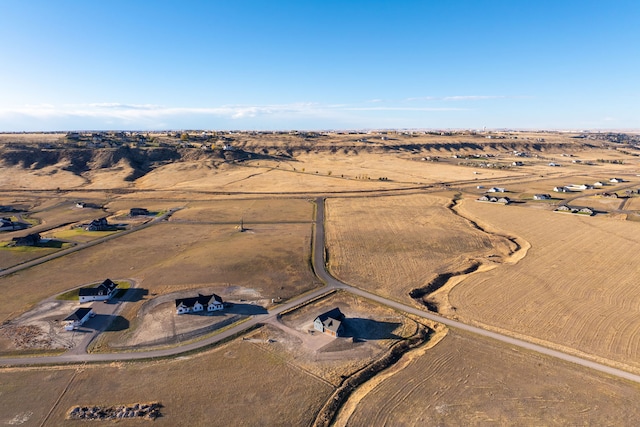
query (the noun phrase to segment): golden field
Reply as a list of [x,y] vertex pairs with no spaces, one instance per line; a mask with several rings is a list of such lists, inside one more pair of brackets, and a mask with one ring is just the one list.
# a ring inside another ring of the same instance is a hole
[[485,223],[506,233],[516,234],[530,244],[526,256],[515,264],[505,264],[485,273],[472,275],[453,288],[449,297],[458,317],[510,331],[603,358],[640,368],[637,357],[640,346],[640,322],[636,314],[640,307],[640,291],[636,285],[639,268],[630,258],[640,243],[640,229],[636,223],[603,217],[583,217],[529,209],[495,206],[465,200],[459,211],[481,224]]
[[407,425],[632,425],[638,417],[637,403],[640,395],[637,385],[623,382],[539,355],[517,350],[488,339],[480,339],[458,331],[450,331],[448,335],[434,347],[425,351],[417,350],[407,355],[405,362],[400,370],[360,395],[354,411],[340,414],[336,426]]
[[[629,144],[615,144],[596,134],[585,140],[554,132],[430,135],[388,132],[364,134],[284,134],[226,133],[211,138],[204,149],[194,137],[184,147],[178,139],[158,132],[152,147],[125,146],[96,149],[76,141],[77,158],[63,135],[0,135],[0,204],[19,206],[40,223],[29,229],[2,233],[2,242],[33,231],[80,245],[102,235],[71,231],[70,227],[102,216],[134,226],[153,219],[127,219],[128,209],[139,206],[158,214],[177,209],[168,219],[62,257],[0,277],[0,309],[0,322],[12,320],[60,292],[104,279],[129,280],[145,291],[141,300],[126,303],[120,314],[129,328],[103,333],[95,347],[101,351],[149,330],[137,316],[161,312],[172,317],[173,294],[206,290],[267,307],[323,286],[310,266],[315,198],[326,197],[326,251],[329,271],[343,282],[406,304],[437,310],[440,314],[639,373],[640,340],[638,274],[635,257],[640,240],[640,197],[613,200],[594,196],[598,192],[640,188],[640,151]],[[78,424],[64,419],[70,406],[160,401],[164,406],[160,425],[309,425],[345,377],[367,366],[398,342],[414,334],[419,320],[345,292],[275,318],[239,339],[202,352],[164,360],[99,365],[0,369],[0,423],[53,426]],[[407,354],[354,391],[335,425],[630,425],[637,417],[638,385],[431,323],[437,338]],[[310,332],[314,316],[337,305],[362,324],[370,335],[337,340]],[[553,193],[553,186],[607,181],[615,175],[627,182],[580,193]],[[0,268],[7,268],[40,255],[37,250],[0,250]],[[505,187],[513,202],[506,206],[475,202],[489,187]],[[591,217],[553,213],[558,204],[593,207],[604,212]],[[414,300],[408,294],[435,281],[443,287]],[[75,209],[75,201],[92,202],[105,209]],[[536,193],[551,193],[553,200],[532,201]],[[151,307],[155,297],[165,298],[157,312]],[[222,140],[232,144],[233,150],[221,150]],[[162,321],[154,318],[153,328],[162,328]],[[120,421],[127,426],[147,421]],[[469,267],[473,273],[456,275]]]
[[[161,417],[155,420],[154,425],[174,426],[188,424],[194,426],[227,425],[308,425],[332,391],[332,387],[249,343],[237,341],[200,354],[162,361],[81,366],[66,368],[36,370],[32,369],[0,370],[1,397],[0,420],[3,424],[13,424],[36,425],[75,426],[82,422],[66,419],[69,409],[76,405],[102,405],[107,406],[157,401],[163,405]],[[130,425],[147,425],[149,420],[122,420],[117,424]]]
[[425,286],[439,274],[463,270],[475,262],[490,263],[506,257],[513,249],[513,244],[503,237],[486,233],[473,227],[468,221],[456,215],[447,207],[452,201],[446,197],[420,193],[404,196],[328,199],[326,205],[326,241],[330,270],[335,276],[348,283],[405,302],[411,301],[408,294],[412,289]]

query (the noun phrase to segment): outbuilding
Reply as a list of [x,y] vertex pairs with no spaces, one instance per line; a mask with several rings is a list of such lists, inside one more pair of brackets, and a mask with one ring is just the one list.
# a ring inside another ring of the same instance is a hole
[[64,324],[64,329],[68,331],[72,331],[86,322],[93,314],[92,308],[78,308],[76,311],[63,320]]

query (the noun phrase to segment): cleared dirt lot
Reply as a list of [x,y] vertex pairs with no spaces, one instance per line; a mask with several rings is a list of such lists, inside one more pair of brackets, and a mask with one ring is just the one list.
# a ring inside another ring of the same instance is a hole
[[628,257],[636,252],[640,241],[640,228],[637,223],[602,217],[581,217],[527,209],[504,209],[500,206],[464,201],[460,209],[462,213],[496,229],[519,236],[531,244],[526,256],[516,264],[504,265],[487,272],[472,275],[454,288],[449,295],[450,303],[457,308],[456,314],[460,318],[515,332],[633,366],[637,370],[640,366],[637,356],[640,345],[639,325],[640,293],[637,286],[639,266]]
[[578,367],[534,354],[519,351],[491,340],[479,339],[457,331],[449,331],[448,335],[433,348],[424,353],[418,350],[408,355],[411,361],[400,371],[381,382],[361,399],[353,413],[345,424],[349,426],[393,425],[633,425],[639,414],[640,390],[637,385],[613,380],[606,376],[593,373]]
[[460,271],[475,262],[499,262],[513,250],[513,245],[506,238],[489,234],[476,229],[467,221],[457,216],[446,207],[452,199],[430,195],[416,194],[407,196],[336,199],[327,199],[326,230],[330,269],[335,276],[348,283],[406,302],[411,300],[409,293],[412,289],[425,286],[439,274]]
[[[283,316],[279,322],[273,322],[250,336],[249,340],[290,362],[336,386],[340,384],[342,380],[378,358],[395,343],[416,333],[419,326],[416,322],[395,311],[347,293],[339,292],[304,306]],[[313,321],[318,315],[336,307],[340,309],[346,317],[344,321],[345,331],[344,336],[335,338],[314,330]]]
[[[23,425],[40,425],[49,410],[53,409],[46,425],[57,426],[78,426],[78,421],[65,420],[68,409],[75,405],[112,405],[156,401],[163,403],[162,416],[153,424],[170,426],[183,425],[203,426],[218,425],[309,425],[318,410],[332,391],[332,387],[247,342],[236,341],[199,355],[158,362],[84,366],[76,369],[64,368],[53,370],[0,370],[0,397],[3,403],[0,407],[0,422],[6,423],[14,419],[28,421]],[[147,425],[147,421],[123,421],[125,425]]]

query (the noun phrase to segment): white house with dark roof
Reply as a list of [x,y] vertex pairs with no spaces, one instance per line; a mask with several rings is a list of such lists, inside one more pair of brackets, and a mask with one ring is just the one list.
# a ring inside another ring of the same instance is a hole
[[72,331],[86,322],[93,314],[92,308],[78,308],[76,311],[63,320],[64,324],[64,329],[68,331]]
[[534,200],[546,200],[551,199],[551,196],[548,194],[535,194],[533,197]]
[[340,311],[337,307],[318,316],[314,320],[314,329],[332,336],[336,337],[341,335],[344,329],[343,322],[346,316]]
[[81,303],[93,301],[103,301],[108,300],[113,297],[113,296],[117,290],[117,286],[114,282],[109,279],[107,279],[97,286],[93,287],[84,287],[79,289],[79,299]]
[[224,303],[221,297],[215,294],[207,295],[198,294],[197,297],[184,298],[175,300],[176,309],[176,313],[180,314],[200,312],[206,310],[208,312],[223,310],[224,306]]

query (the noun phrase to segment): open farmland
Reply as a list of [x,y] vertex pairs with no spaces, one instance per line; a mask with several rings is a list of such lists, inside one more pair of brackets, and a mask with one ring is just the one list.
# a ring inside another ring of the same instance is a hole
[[479,322],[498,329],[511,331],[559,346],[576,349],[588,354],[640,368],[637,356],[640,348],[640,318],[636,315],[640,309],[640,290],[637,285],[639,266],[628,256],[637,251],[640,240],[640,228],[636,223],[605,218],[564,215],[551,212],[490,205],[465,201],[460,207],[460,212],[473,218],[479,223],[519,236],[531,245],[525,257],[516,264],[503,265],[490,271],[472,275],[452,289],[449,297],[451,305],[457,308],[456,313],[459,318]]
[[479,230],[447,208],[450,199],[433,195],[415,194],[406,196],[327,199],[326,233],[330,269],[335,276],[346,282],[365,289],[406,302],[410,301],[409,292],[416,288],[424,287],[440,274],[458,272],[478,263],[488,263],[499,262],[513,250],[513,244],[503,237],[492,235]]
[[[69,409],[76,405],[110,405],[141,403],[156,401],[162,404],[162,417],[156,419],[154,425],[171,426],[188,424],[194,426],[217,425],[309,425],[324,402],[332,391],[332,387],[249,343],[236,341],[202,354],[157,362],[93,365],[80,368],[61,368],[57,370],[0,370],[1,398],[4,404],[0,406],[0,421],[4,424],[14,419],[28,421],[27,425],[41,425],[51,409],[47,425],[64,426],[77,426],[79,422],[65,419]],[[128,421],[126,425],[146,425],[147,421]]]
[[488,339],[481,339],[453,330],[433,348],[426,351],[419,349],[409,354],[401,369],[372,387],[363,386],[364,392],[355,394],[359,399],[354,411],[340,414],[336,426],[416,425],[632,425],[639,416],[640,390],[637,385],[618,381],[557,360],[515,349]]
[[[316,136],[228,133],[220,138],[233,146],[229,151],[213,138],[207,148],[159,133],[161,146],[89,148],[43,150],[0,142],[0,180],[16,171],[15,186],[1,193],[4,205],[28,206],[44,237],[58,236],[77,242],[79,251],[0,277],[0,298],[0,322],[39,311],[42,321],[61,320],[78,302],[57,301],[57,310],[46,298],[75,287],[106,279],[128,280],[136,287],[124,300],[107,331],[46,363],[86,360],[87,366],[0,370],[0,424],[76,425],[63,417],[73,405],[112,405],[159,401],[164,405],[159,423],[167,425],[310,425],[322,406],[337,401],[332,393],[352,388],[350,381],[365,371],[376,375],[356,389],[337,425],[526,424],[630,424],[637,417],[638,387],[520,349],[517,344],[504,345],[390,308],[393,299],[454,318],[639,373],[640,326],[634,316],[640,309],[640,292],[635,291],[638,222],[617,220],[624,215],[585,217],[556,214],[550,211],[565,197],[570,205],[588,204],[594,192],[557,194],[551,191],[555,185],[601,182],[618,175],[637,187],[638,159],[615,149],[601,148],[556,133],[522,133],[491,139],[481,135],[330,135]],[[110,221],[139,225],[153,218],[127,218],[131,207],[147,208],[155,214],[172,211],[168,218],[131,233],[121,232],[96,246],[84,247],[82,243],[102,234],[71,230],[68,225],[108,215]],[[322,259],[311,259],[314,202],[326,197],[324,226],[329,269],[344,285],[323,276]],[[175,299],[214,292],[233,304],[214,314],[175,315]],[[347,315],[347,335],[337,339],[313,331],[312,320],[321,312],[337,306]],[[506,187],[514,203],[508,207],[473,201],[491,186]],[[428,343],[397,359],[387,358],[394,350],[428,338]],[[0,363],[11,363],[18,352],[4,335]],[[354,294],[350,284],[388,298],[377,303]],[[564,152],[594,161],[594,165],[572,164]],[[75,200],[93,203],[106,209],[75,209]],[[394,363],[384,371],[367,371],[379,361]],[[242,334],[242,339],[216,345],[226,334]],[[555,200],[531,201],[534,193],[550,193]],[[190,345],[207,348],[180,355],[174,354]],[[133,363],[124,361],[133,356],[160,358]],[[636,199],[629,199],[624,210],[633,209]],[[337,291],[329,297],[317,297],[329,289]],[[30,190],[45,183],[50,191]],[[91,364],[97,360],[116,360],[123,362]],[[549,167],[550,160],[563,163],[563,167]],[[437,332],[424,336],[425,325]],[[260,326],[244,334],[240,328]],[[526,166],[510,165],[521,158]],[[147,421],[118,421],[127,425]]]
[[212,202],[196,201],[188,203],[187,208],[176,212],[171,216],[171,221],[186,221],[220,223],[232,223],[239,225],[242,218],[247,225],[253,222],[261,223],[268,222],[278,223],[297,222],[304,222],[311,223],[313,214],[313,206],[311,202],[305,199],[275,199],[256,198],[254,199],[219,200]]

